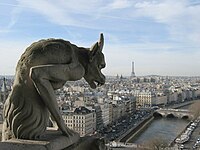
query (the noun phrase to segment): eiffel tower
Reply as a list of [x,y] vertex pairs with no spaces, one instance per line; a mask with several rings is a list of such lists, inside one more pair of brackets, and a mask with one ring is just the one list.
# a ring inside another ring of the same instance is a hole
[[134,70],[134,62],[132,62],[132,68],[131,77],[135,77],[136,76]]

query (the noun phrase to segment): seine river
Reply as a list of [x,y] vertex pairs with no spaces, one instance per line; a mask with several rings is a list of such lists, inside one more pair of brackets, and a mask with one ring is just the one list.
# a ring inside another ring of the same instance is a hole
[[189,121],[181,119],[173,118],[160,118],[158,119],[154,119],[150,125],[139,135],[133,139],[132,139],[128,142],[132,143],[131,142],[139,144],[143,144],[147,142],[151,139],[156,139],[158,138],[163,140],[169,144],[170,143],[174,140],[174,139],[186,126],[189,122]]
[[[159,138],[163,140],[164,141],[169,144],[170,143],[176,138],[179,133],[183,131],[183,130],[187,125],[189,122],[189,120],[180,119],[176,118],[167,118],[163,117],[165,118],[158,118],[153,120],[143,132],[136,137],[130,140],[129,142],[140,144],[143,144],[147,142],[151,139],[155,139]],[[185,106],[180,109],[187,109],[191,106],[189,105]]]

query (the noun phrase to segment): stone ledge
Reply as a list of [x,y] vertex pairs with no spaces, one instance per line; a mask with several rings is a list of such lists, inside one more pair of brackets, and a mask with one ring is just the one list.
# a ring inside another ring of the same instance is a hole
[[62,135],[60,131],[53,130],[49,130],[40,138],[42,139],[36,140],[31,140],[13,139],[2,142],[0,142],[0,149],[3,150],[59,150],[64,149],[77,142],[78,142],[79,139],[70,139],[67,137]]
[[73,138],[69,139],[68,137],[62,135],[61,132],[54,129],[48,129],[46,133],[38,140],[31,140],[15,139],[11,139],[6,141],[0,142],[0,150],[105,150],[106,148],[104,139],[99,138],[94,136],[87,136],[79,138]]
[[107,150],[107,148],[105,144],[105,140],[103,138],[99,138],[94,136],[84,136],[86,137],[81,137],[79,141],[64,149],[62,150]]

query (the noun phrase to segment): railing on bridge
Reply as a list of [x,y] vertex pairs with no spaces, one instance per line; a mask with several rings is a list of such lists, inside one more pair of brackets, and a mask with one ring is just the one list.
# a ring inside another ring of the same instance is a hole
[[185,109],[175,109],[169,108],[165,109],[161,108],[161,109],[156,110],[159,111],[168,111],[173,112],[171,111],[178,112],[189,112],[189,110]]

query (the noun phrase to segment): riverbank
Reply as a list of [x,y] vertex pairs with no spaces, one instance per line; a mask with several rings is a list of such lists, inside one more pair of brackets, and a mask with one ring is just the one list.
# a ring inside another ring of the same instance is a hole
[[[153,120],[154,120],[153,113],[151,114],[143,120],[142,121],[138,123],[138,125],[130,129],[117,139],[116,141],[120,142],[124,142],[127,143],[132,139],[136,138],[141,132],[143,132],[144,129],[148,127]],[[187,101],[183,103],[177,104],[170,106],[167,107],[169,108],[179,108],[184,107],[188,105],[190,105],[196,101],[197,100],[192,100],[194,101]]]
[[169,143],[169,146],[172,147],[174,146],[176,138],[179,137],[180,137],[181,134],[190,126],[191,122],[189,122],[185,128],[172,140],[173,141]]
[[130,140],[132,140],[138,136],[142,131],[143,133],[143,129],[144,131],[150,124],[154,119],[154,117],[152,116],[150,117],[141,124],[140,124],[138,128],[140,129],[136,130],[137,131],[133,133],[126,141],[127,144]]
[[[178,135],[177,136],[172,142],[173,143],[170,143],[171,146],[176,145],[175,140],[181,136],[189,127],[191,131],[192,130],[191,134],[189,135],[187,136],[189,136],[189,140],[187,141],[183,144],[181,145],[185,148],[189,148],[193,147],[193,149],[197,149],[197,143],[195,147],[195,144],[196,140],[199,139],[200,131],[199,133],[200,129],[200,125],[199,120],[200,120],[200,116],[198,117],[195,119],[194,119],[190,122],[188,124],[180,134]],[[198,104],[200,101],[199,99],[195,101],[192,101],[196,104],[195,105],[199,106],[199,104]],[[196,123],[195,127],[194,125],[193,126],[193,128],[191,128],[191,124],[193,124],[194,124],[195,121]],[[197,103],[194,102],[199,102]]]
[[167,108],[171,108],[175,109],[182,108],[182,107],[190,105],[196,101],[199,101],[199,99],[197,100],[187,101],[183,103],[172,105],[174,106],[165,107]]
[[143,120],[142,121],[138,123],[138,125],[130,129],[125,133],[121,136],[120,137],[120,138],[116,140],[116,141],[128,143],[130,139],[134,138],[136,136],[146,127],[153,121],[154,117],[153,118],[153,113],[151,114]]

